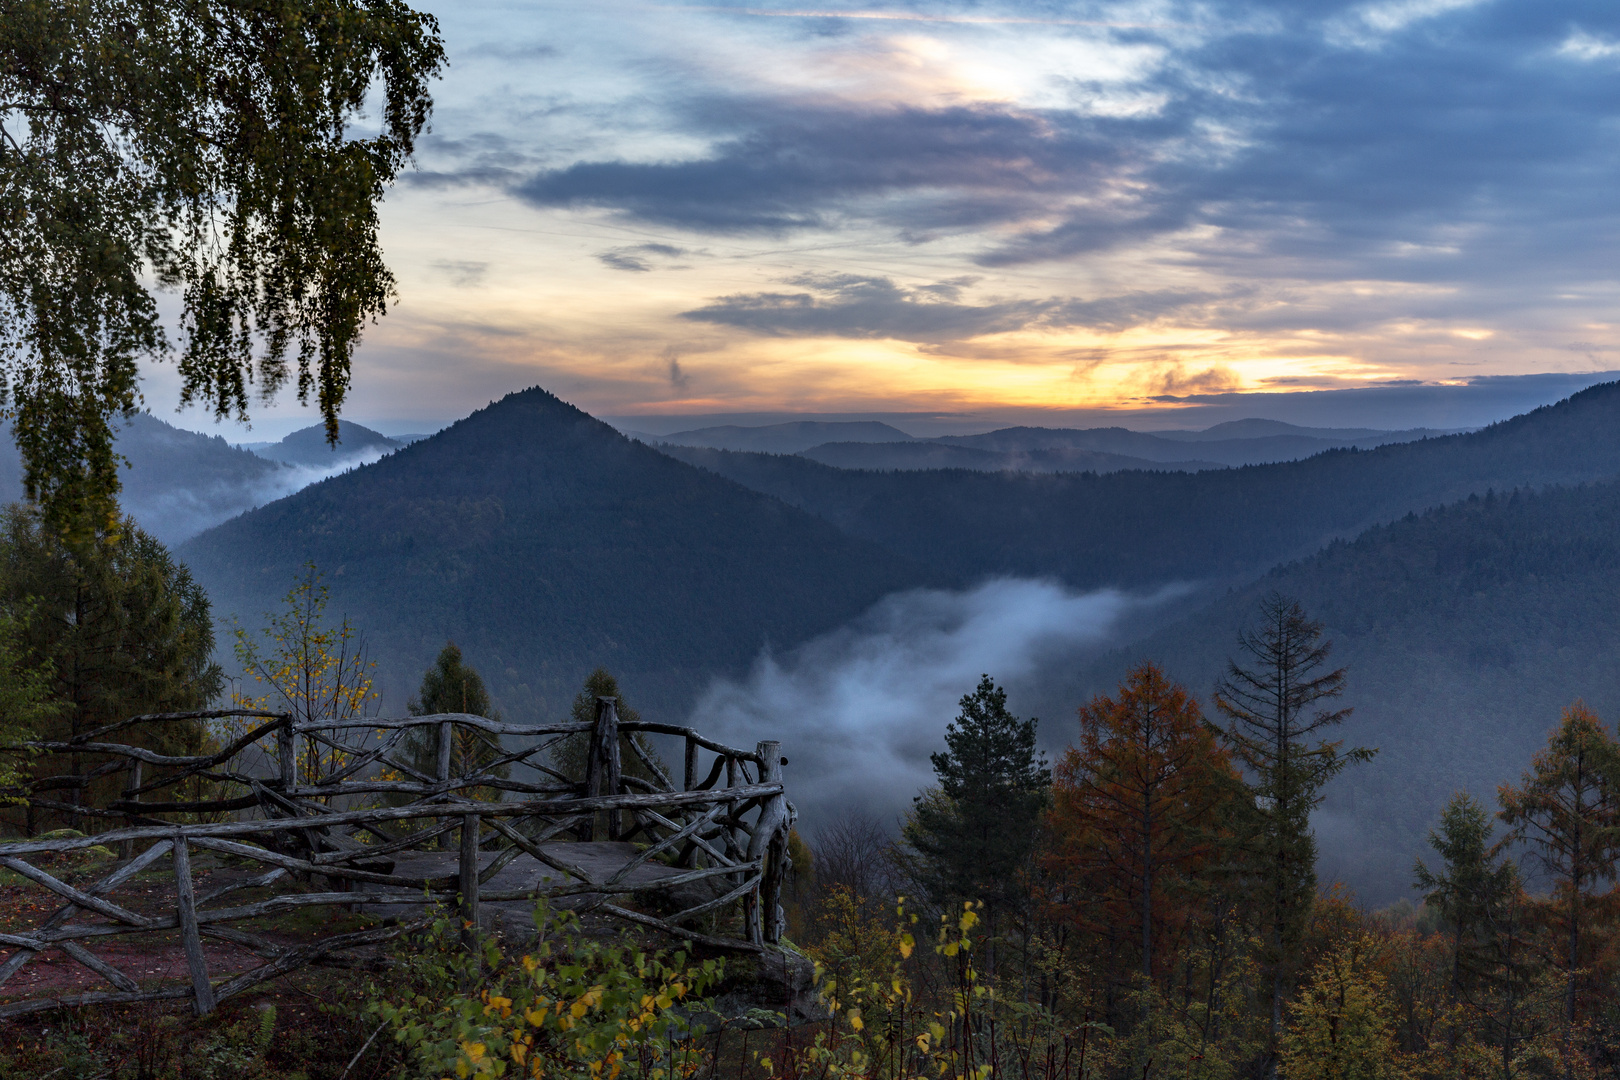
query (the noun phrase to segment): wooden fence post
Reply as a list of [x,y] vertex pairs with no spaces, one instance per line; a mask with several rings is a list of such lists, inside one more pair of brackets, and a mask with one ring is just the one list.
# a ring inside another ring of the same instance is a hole
[[690,791],[696,788],[698,781],[697,775],[698,761],[698,743],[689,735],[685,740],[683,790]]
[[[445,721],[437,724],[437,751],[435,776],[440,783],[447,782],[450,776],[453,741],[453,722]],[[441,849],[448,850],[450,841],[447,833],[438,841]],[[440,824],[446,819],[441,819]]]
[[[132,802],[138,802],[138,796],[131,793],[142,786],[142,763],[139,759],[135,759],[132,770],[133,777],[126,791],[126,797]],[[134,857],[135,840],[125,840],[121,845],[121,860],[128,861]]]
[[280,775],[283,794],[289,796],[297,784],[295,747],[291,715],[287,715],[282,726],[276,732]]
[[[616,699],[611,697],[599,697],[588,757],[586,779],[586,797],[620,795],[621,783],[621,764]],[[620,836],[620,813],[616,810],[606,811],[607,839],[618,840]],[[586,824],[584,840],[594,839],[594,814]]]
[[212,1012],[215,1006],[215,998],[208,974],[197,922],[186,837],[182,829],[176,829],[173,845],[173,863],[177,892],[177,915],[193,989],[195,1013],[200,1016]]
[[[745,920],[750,940],[757,944],[777,944],[784,933],[784,919],[780,905],[783,883],[787,868],[787,835],[790,816],[784,791],[764,800],[747,855],[750,860],[763,857],[760,890],[745,900]],[[761,765],[759,783],[782,783],[782,760],[780,742],[762,741],[756,745]]]
[[464,945],[470,949],[476,944],[480,916],[479,879],[479,848],[481,821],[479,814],[467,814],[462,816],[458,884],[460,895],[460,912],[463,922],[462,940]]

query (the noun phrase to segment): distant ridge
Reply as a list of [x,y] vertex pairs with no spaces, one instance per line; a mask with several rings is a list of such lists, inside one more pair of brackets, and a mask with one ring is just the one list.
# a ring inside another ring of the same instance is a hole
[[303,563],[312,559],[328,576],[334,613],[347,612],[372,642],[387,698],[397,709],[445,641],[455,639],[511,716],[557,716],[594,666],[607,665],[642,711],[677,718],[714,672],[742,670],[766,644],[787,647],[846,621],[888,592],[929,580],[915,567],[798,510],[660,454],[537,388],[509,396],[448,428],[371,464],[324,481],[200,535],[178,551],[212,595],[216,613],[254,627],[287,590]]
[[802,451],[798,456],[842,469],[912,470],[957,468],[982,471],[1053,472],[1112,472],[1131,469],[1192,471],[1226,467],[1216,462],[1199,460],[1157,461],[1097,451],[1062,447],[1012,451],[989,450],[924,441],[901,443],[828,443]]
[[[1171,581],[1236,582],[1378,523],[1479,492],[1592,481],[1620,473],[1620,383],[1607,383],[1477,432],[1360,449],[1330,450],[1303,460],[1212,471],[1042,475],[962,471],[886,472],[840,470],[799,457],[666,447],[666,452],[791,503],[962,585],[996,574],[1054,577],[1073,587],[1155,587]],[[1199,455],[1219,443],[1198,443]]]
[[645,440],[680,445],[702,446],[720,449],[777,453],[795,453],[830,442],[890,443],[910,441],[914,437],[899,429],[877,421],[826,422],[816,421],[798,421],[753,427],[729,425],[682,431],[663,436],[637,435]]
[[327,466],[345,459],[373,459],[380,454],[393,451],[413,440],[397,440],[351,421],[339,420],[339,443],[335,446],[328,444],[324,425],[314,425],[292,432],[278,442],[251,444],[248,448],[261,457],[291,465]]

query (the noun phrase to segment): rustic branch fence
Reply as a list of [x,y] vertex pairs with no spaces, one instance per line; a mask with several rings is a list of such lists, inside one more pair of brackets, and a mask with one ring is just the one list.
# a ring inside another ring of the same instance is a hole
[[[235,924],[309,907],[424,906],[424,893],[455,904],[468,925],[477,927],[482,904],[568,897],[583,909],[722,949],[759,951],[782,938],[781,888],[789,863],[785,846],[795,813],[784,794],[780,743],[766,740],[749,752],[710,740],[690,728],[647,722],[620,723],[614,698],[599,698],[594,722],[524,726],[463,714],[299,724],[286,714],[236,709],[136,717],[59,742],[27,744],[27,751],[101,760],[73,781],[83,791],[95,777],[126,776],[122,796],[100,808],[34,796],[33,804],[115,826],[86,836],[0,843],[0,865],[56,894],[64,903],[30,931],[1,933],[0,987],[39,954],[53,948],[112,985],[109,992],[27,998],[0,1005],[0,1018],[63,1006],[191,998],[199,1015],[248,988],[313,963],[354,963],[358,953],[429,925],[432,915],[389,918],[381,926],[296,945],[277,943]],[[96,942],[128,934],[177,934],[184,948],[189,986],[146,987],[89,949]],[[226,719],[246,720],[248,729],[212,755],[170,756],[108,738],[137,725]],[[106,877],[81,890],[28,862],[28,856],[80,852],[95,845],[120,845],[122,860]],[[174,878],[173,910],[139,914],[109,897],[168,855]],[[211,852],[257,864],[263,872],[198,896],[190,864],[193,852]],[[453,740],[458,726],[522,744],[462,776],[452,776]],[[612,872],[592,874],[569,858],[565,839],[590,841],[601,833],[609,841],[639,841]],[[203,946],[205,938],[241,946],[262,958],[263,964],[222,981],[211,978]],[[668,915],[649,914],[619,902],[700,882],[708,886],[702,901]],[[683,782],[679,788],[633,736],[636,732],[671,736],[684,742]],[[561,738],[589,733],[586,779],[577,784],[549,764],[549,752]],[[500,891],[486,887],[501,871],[525,855],[558,874],[532,888]],[[407,855],[448,851],[453,838],[458,854],[454,872],[429,875],[395,872]],[[398,753],[411,731],[436,739],[437,768],[431,776]],[[741,936],[696,932],[691,923],[741,906]],[[225,789],[214,798],[154,798],[194,777]],[[623,771],[620,745],[630,747],[652,780]],[[224,904],[230,893],[267,889],[271,895],[244,903]],[[528,766],[538,780],[507,779],[513,765]],[[324,759],[324,772],[300,776],[302,762]],[[653,877],[634,873],[654,860],[668,868]],[[500,801],[474,800],[468,793],[500,791]]]

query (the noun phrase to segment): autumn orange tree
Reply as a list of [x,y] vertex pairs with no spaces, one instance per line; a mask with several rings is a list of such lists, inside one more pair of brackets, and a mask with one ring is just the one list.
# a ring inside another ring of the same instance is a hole
[[1156,943],[1166,928],[1185,923],[1193,906],[1195,873],[1213,858],[1221,835],[1210,824],[1222,816],[1217,809],[1243,792],[1240,779],[1196,701],[1152,663],[1141,663],[1130,672],[1115,697],[1099,696],[1079,710],[1080,745],[1069,748],[1055,770],[1051,818],[1052,851],[1047,864],[1057,877],[1074,879],[1081,892],[1100,900],[1098,914],[1111,926],[1135,924],[1140,934],[1140,970],[1148,981],[1154,976]]
[[1614,897],[1597,895],[1598,885],[1615,879],[1615,859],[1620,846],[1620,746],[1590,709],[1578,700],[1564,710],[1559,725],[1551,732],[1547,747],[1536,755],[1518,787],[1503,783],[1498,793],[1501,820],[1511,829],[1510,840],[1527,845],[1533,856],[1553,880],[1554,892],[1546,907],[1549,922],[1562,940],[1558,964],[1565,972],[1565,1021],[1574,1026],[1578,1013],[1578,990],[1583,970],[1589,967],[1595,950],[1594,924],[1607,915]]

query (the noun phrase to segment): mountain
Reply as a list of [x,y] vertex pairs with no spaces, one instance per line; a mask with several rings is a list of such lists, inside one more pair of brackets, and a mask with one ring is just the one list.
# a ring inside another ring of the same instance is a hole
[[914,437],[885,423],[873,421],[826,422],[799,421],[753,427],[728,425],[689,430],[662,436],[637,435],[645,441],[731,450],[777,453],[795,453],[830,442],[863,443],[909,442]]
[[1186,471],[1225,467],[1214,462],[1195,460],[1158,462],[1139,458],[1082,449],[1058,448],[1003,452],[942,444],[930,441],[914,441],[906,443],[873,443],[843,442],[822,444],[800,452],[798,456],[843,469],[914,470],[955,468],[984,471],[1061,472],[1113,472],[1128,469],[1166,469]]
[[1354,882],[1364,901],[1380,905],[1407,893],[1413,859],[1428,853],[1424,838],[1453,790],[1467,789],[1493,809],[1497,784],[1517,780],[1566,705],[1580,697],[1612,723],[1620,716],[1620,666],[1615,663],[1614,642],[1620,638],[1620,484],[1613,481],[1569,488],[1489,493],[1382,525],[1231,592],[1210,606],[1095,663],[1060,696],[1077,701],[1115,687],[1128,665],[1141,658],[1155,659],[1204,702],[1262,594],[1274,589],[1298,598],[1335,643],[1331,662],[1348,667],[1348,690],[1342,701],[1356,711],[1331,737],[1380,748],[1373,763],[1348,769],[1331,784],[1317,826],[1326,871]]
[[1202,431],[1135,432],[1123,428],[1071,429],[1013,427],[971,436],[945,436],[933,441],[951,445],[1009,453],[1063,448],[1129,456],[1152,462],[1177,463],[1191,457],[1230,466],[1272,463],[1302,459],[1328,450],[1349,447],[1367,449],[1391,443],[1408,442],[1447,433],[1421,429],[1399,432],[1381,432],[1368,429],[1310,429],[1269,420],[1252,419],[1224,423]]
[[339,420],[339,443],[335,446],[328,444],[324,425],[315,425],[295,431],[278,442],[249,444],[248,448],[261,457],[290,465],[328,468],[373,461],[384,454],[398,449],[413,440],[397,440],[350,421]]
[[1054,577],[1073,587],[1153,588],[1173,581],[1238,581],[1407,513],[1495,490],[1584,482],[1620,473],[1620,383],[1608,383],[1480,431],[1372,448],[1331,450],[1301,461],[1198,472],[1022,474],[966,471],[876,472],[836,469],[800,457],[665,446],[665,452],[813,513],[852,536],[871,542],[961,585],[999,574]]
[[1423,428],[1401,431],[1360,428],[1324,428],[1304,427],[1280,421],[1258,418],[1249,418],[1224,422],[1202,430],[1166,430],[1153,433],[1171,440],[1201,442],[1251,439],[1278,436],[1295,436],[1333,442],[1337,445],[1345,445],[1366,440],[1405,441],[1457,432]]
[[889,592],[929,581],[914,565],[787,505],[659,453],[536,388],[509,396],[439,433],[208,531],[178,551],[213,598],[217,615],[255,628],[310,559],[326,574],[333,613],[347,613],[368,637],[391,708],[405,700],[446,640],[456,640],[509,716],[536,718],[564,711],[586,676],[598,664],[610,668],[641,711],[676,720],[714,673],[739,672],[767,645],[788,646],[840,625]]
[[[144,528],[169,545],[178,543],[217,523],[286,494],[307,482],[290,469],[230,445],[222,438],[179,429],[143,412],[118,422],[115,449],[123,457],[121,506]],[[24,499],[20,454],[9,435],[0,438],[0,504]]]

